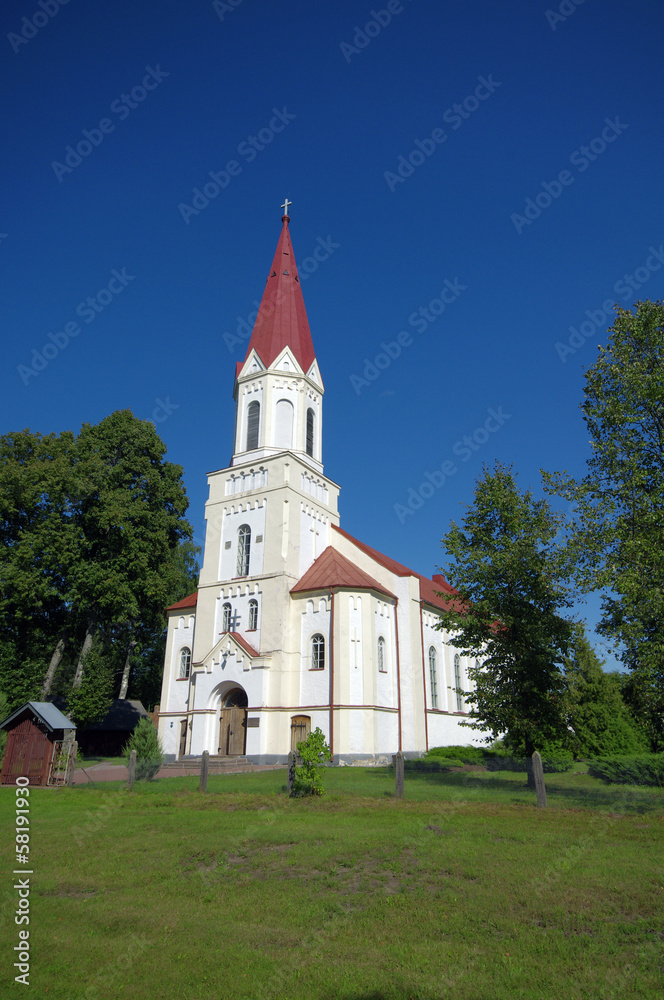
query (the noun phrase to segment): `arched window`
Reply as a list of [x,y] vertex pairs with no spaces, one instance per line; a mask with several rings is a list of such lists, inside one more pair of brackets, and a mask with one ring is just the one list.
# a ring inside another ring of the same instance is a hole
[[377,643],[377,652],[378,672],[386,672],[385,647],[385,640],[383,636],[379,636]]
[[315,418],[315,414],[313,408],[308,408],[306,416],[306,454],[313,457],[314,453],[314,440]]
[[454,661],[455,684],[456,692],[457,711],[462,712],[464,707],[463,702],[463,694],[461,682],[461,671],[460,658],[459,654],[455,654]]
[[252,401],[247,408],[247,423],[246,450],[250,450],[258,448],[259,436],[260,414],[260,403],[257,401]]
[[227,602],[223,604],[222,611],[222,631],[227,632],[231,630],[231,622],[232,608],[230,603]]
[[323,670],[325,666],[325,640],[323,634],[317,633],[311,638],[311,669]]
[[435,647],[431,646],[429,650],[430,686],[431,690],[431,702],[433,710],[438,708],[437,689],[437,660]]
[[179,670],[178,675],[180,679],[186,679],[190,676],[191,656],[191,651],[189,647],[184,647],[180,650],[179,665]]
[[280,448],[291,449],[293,446],[293,434],[294,412],[293,404],[288,399],[279,399],[276,405],[275,436],[275,445]]
[[240,526],[238,533],[237,575],[238,576],[245,576],[249,574],[251,531],[250,527],[245,524]]
[[256,630],[258,626],[258,602],[254,599],[250,599],[248,607],[249,614],[248,619],[248,630]]

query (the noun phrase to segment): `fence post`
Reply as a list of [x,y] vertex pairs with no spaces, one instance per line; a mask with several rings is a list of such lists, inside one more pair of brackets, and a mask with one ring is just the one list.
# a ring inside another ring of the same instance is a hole
[[404,797],[404,756],[402,751],[398,751],[395,757],[395,772],[396,778],[395,797],[403,799]]
[[205,750],[202,755],[201,763],[200,782],[200,791],[205,792],[207,791],[208,770],[209,756],[209,752]]
[[73,786],[74,782],[74,772],[76,764],[77,753],[78,745],[77,741],[72,741],[71,748],[68,760],[68,766],[66,780],[66,785]]
[[295,752],[291,750],[288,755],[288,765],[287,788],[288,795],[292,796],[295,779],[295,766],[296,756]]
[[133,790],[135,780],[136,758],[136,751],[135,749],[130,752],[128,767],[128,789]]
[[537,807],[547,807],[547,800],[543,774],[543,770],[541,756],[536,750],[532,756],[532,766],[537,796]]

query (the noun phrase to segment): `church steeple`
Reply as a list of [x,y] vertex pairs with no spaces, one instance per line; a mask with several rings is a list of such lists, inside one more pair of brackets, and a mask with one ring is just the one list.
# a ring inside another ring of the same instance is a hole
[[[267,369],[286,347],[290,349],[303,371],[307,373],[315,359],[315,355],[289,230],[289,216],[285,213],[282,218],[282,229],[250,341],[245,361],[253,349]],[[287,199],[283,208],[290,204]]]
[[305,463],[321,474],[322,470],[322,398],[324,390],[316,359],[289,230],[288,200],[283,205],[282,228],[244,362],[237,365],[235,389],[237,405],[235,437],[232,466],[288,451],[299,454]]

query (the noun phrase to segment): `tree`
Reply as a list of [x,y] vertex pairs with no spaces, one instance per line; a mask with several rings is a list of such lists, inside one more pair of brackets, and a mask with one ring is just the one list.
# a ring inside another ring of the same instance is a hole
[[575,635],[572,653],[566,663],[566,675],[568,687],[569,721],[572,731],[568,740],[576,756],[585,758],[606,755],[635,754],[648,749],[647,740],[622,697],[620,675],[605,673],[581,626]]
[[[8,694],[11,708],[30,698],[47,698],[55,693],[70,694],[78,712],[90,722],[89,708],[95,704],[100,712],[105,698],[106,674],[110,671],[116,692],[124,675],[127,688],[130,669],[145,680],[144,650],[149,659],[158,650],[164,633],[163,608],[191,592],[190,577],[196,564],[191,538],[193,532],[184,515],[189,503],[182,483],[182,468],[164,460],[165,449],[152,424],[133,417],[130,411],[116,412],[95,426],[85,424],[77,436],[69,432],[44,437],[25,431],[0,437],[0,685]],[[83,697],[76,695],[89,671],[100,674],[91,678],[91,691]],[[104,692],[104,699],[92,696],[95,686]]]
[[512,743],[523,745],[528,758],[547,742],[560,738],[566,729],[564,660],[573,635],[574,624],[557,613],[572,603],[566,581],[568,573],[554,542],[563,517],[552,512],[545,500],[535,500],[530,491],[520,494],[510,469],[497,464],[492,472],[485,467],[461,528],[454,523],[442,543],[453,562],[445,574],[458,593],[442,595],[450,606],[442,615],[439,629],[452,631],[451,643],[476,661],[468,672],[475,689],[465,694],[471,708],[471,727],[494,736],[506,735]]
[[598,361],[587,371],[582,410],[591,440],[592,452],[587,464],[587,475],[579,482],[565,473],[545,474],[548,491],[564,497],[575,505],[569,532],[569,545],[575,561],[577,582],[582,591],[603,590],[602,615],[598,630],[618,644],[620,660],[637,675],[643,709],[648,711],[653,750],[664,746],[664,302],[637,301],[633,312],[619,307],[606,348],[600,347]]
[[323,785],[320,771],[323,764],[331,759],[330,749],[321,730],[318,726],[305,740],[297,743],[297,749],[303,764],[295,766],[295,780],[291,794],[293,796],[315,795],[319,796],[323,794]]
[[156,729],[150,718],[142,717],[122,751],[122,755],[128,760],[132,750],[136,750],[136,767],[135,776],[137,780],[143,779],[152,780],[161,767],[164,757],[162,746]]

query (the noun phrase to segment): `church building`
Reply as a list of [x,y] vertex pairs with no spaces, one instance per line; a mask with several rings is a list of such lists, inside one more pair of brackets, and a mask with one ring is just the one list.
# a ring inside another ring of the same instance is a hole
[[339,485],[325,475],[323,463],[323,382],[314,349],[290,236],[288,214],[284,214],[278,243],[244,362],[237,363],[234,390],[236,409],[231,465],[209,474],[204,558],[197,591],[167,609],[168,627],[159,727],[167,760],[200,755],[206,750],[213,756],[242,755],[257,763],[286,761],[288,752],[318,726],[323,731],[336,763],[384,762],[399,749],[412,756],[433,746],[475,743],[473,731],[459,725],[468,716],[462,692],[468,687],[466,660],[447,644],[447,635],[436,628],[444,602],[437,594],[453,590],[440,574],[429,580],[353,537],[341,527],[338,510]]

